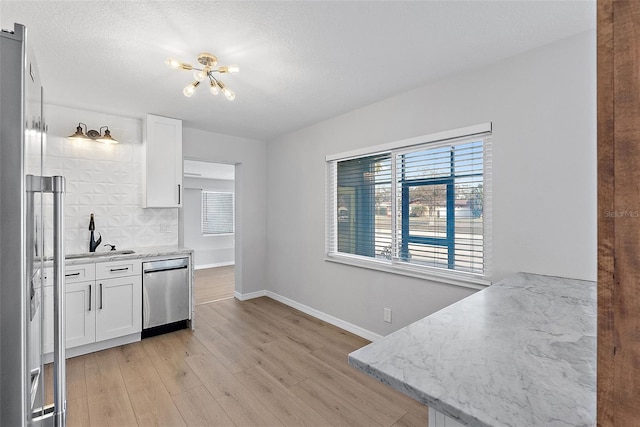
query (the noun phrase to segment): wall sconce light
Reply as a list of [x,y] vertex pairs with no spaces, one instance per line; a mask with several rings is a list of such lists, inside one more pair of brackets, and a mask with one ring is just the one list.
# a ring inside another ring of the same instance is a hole
[[[99,131],[93,130],[88,130],[86,124],[80,122],[76,128],[75,133],[69,136],[68,139],[79,140],[92,140],[103,143],[117,144],[119,142],[111,136],[110,132],[107,126],[103,126],[99,128]],[[84,133],[81,126],[84,126],[85,131]],[[103,128],[104,130],[105,128],[104,135],[102,133]]]

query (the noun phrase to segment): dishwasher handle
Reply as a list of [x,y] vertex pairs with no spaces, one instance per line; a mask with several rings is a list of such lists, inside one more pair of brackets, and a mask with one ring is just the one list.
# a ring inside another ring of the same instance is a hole
[[148,273],[180,269],[184,269],[188,268],[189,264],[189,258],[180,258],[178,259],[173,259],[156,261],[152,261],[143,263],[143,273]]

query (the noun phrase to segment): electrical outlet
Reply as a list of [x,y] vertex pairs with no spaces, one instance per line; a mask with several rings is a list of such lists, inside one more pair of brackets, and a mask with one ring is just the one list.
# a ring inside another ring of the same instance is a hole
[[388,323],[391,323],[392,321],[392,310],[388,308],[384,308],[384,321]]

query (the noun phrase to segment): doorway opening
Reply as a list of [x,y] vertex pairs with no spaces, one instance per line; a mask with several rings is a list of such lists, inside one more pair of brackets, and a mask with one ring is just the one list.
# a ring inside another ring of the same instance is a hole
[[194,250],[194,265],[195,271],[194,294],[195,304],[198,305],[234,297],[235,283],[235,165],[193,160],[184,160],[184,197],[180,217],[181,227],[181,245]]
[[234,296],[235,268],[234,264],[229,266],[211,267],[196,270],[194,280],[194,289],[195,305],[205,304],[235,297]]

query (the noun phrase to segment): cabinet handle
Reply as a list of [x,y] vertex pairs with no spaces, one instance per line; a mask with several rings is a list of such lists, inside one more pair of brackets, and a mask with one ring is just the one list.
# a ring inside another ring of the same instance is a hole
[[110,269],[110,272],[127,271],[130,268],[128,267],[123,267],[125,268]]
[[79,276],[80,274],[80,272],[75,272],[77,273],[73,273],[65,274],[65,277],[70,277]]
[[92,311],[92,286],[94,286],[90,284],[89,287],[89,310],[87,311]]
[[100,288],[99,290],[100,296],[99,295],[100,303],[99,309],[103,309],[103,298],[102,287],[102,283],[99,284]]
[[182,185],[178,184],[178,204],[182,203],[181,202],[181,186]]

